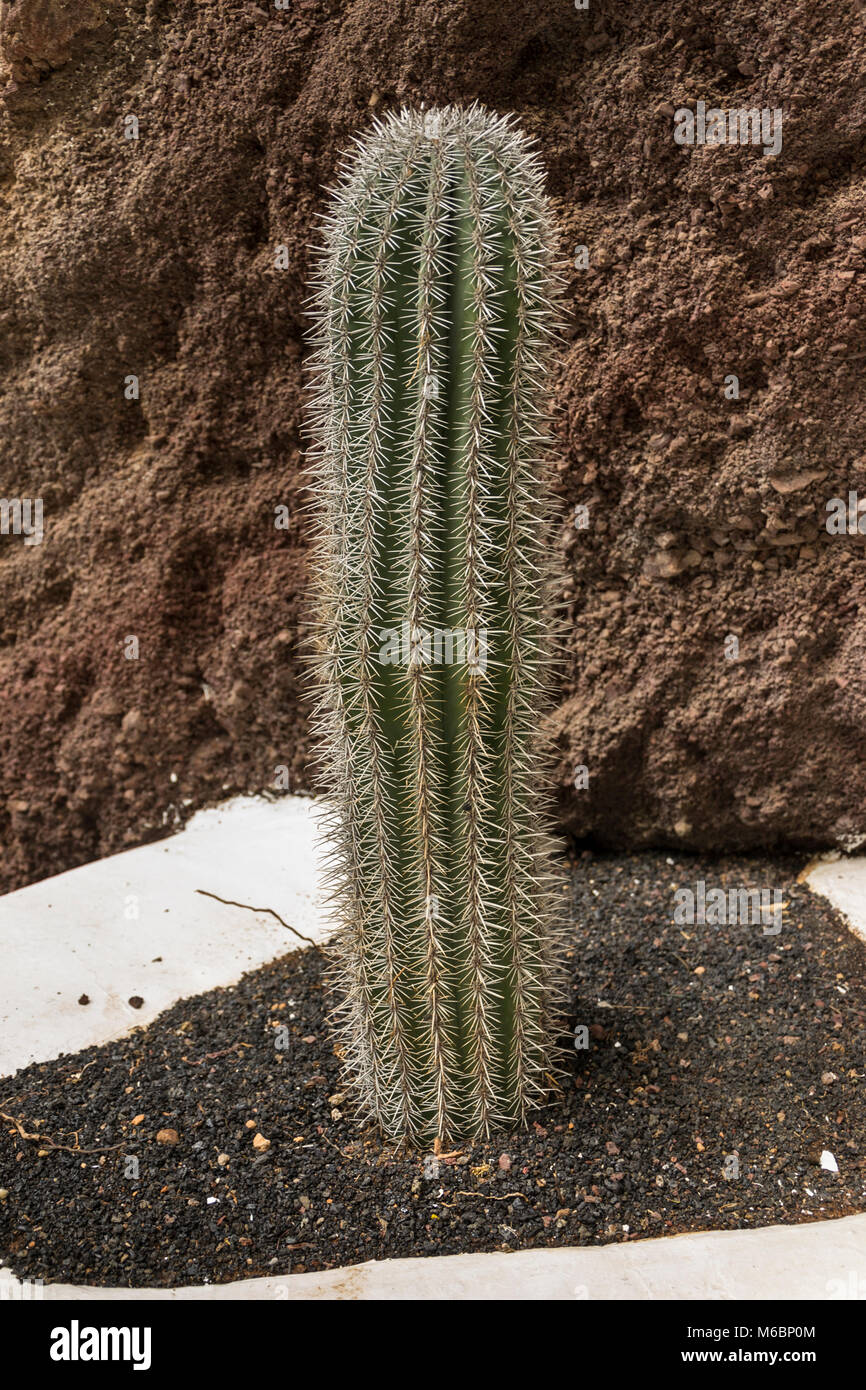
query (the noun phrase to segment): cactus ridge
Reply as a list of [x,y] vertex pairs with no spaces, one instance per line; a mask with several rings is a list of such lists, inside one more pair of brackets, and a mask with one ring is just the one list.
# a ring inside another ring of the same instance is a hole
[[[554,241],[538,158],[510,121],[475,106],[394,114],[357,142],[332,193],[314,291],[312,463],[316,502],[316,709],[334,911],[340,919],[337,984],[346,1060],[365,1106],[387,1134],[418,1140],[484,1137],[497,1128],[518,1124],[549,1094],[561,929],[541,787],[545,752],[541,730],[554,651],[546,383],[558,323]],[[422,634],[444,634],[445,658],[431,658]]]

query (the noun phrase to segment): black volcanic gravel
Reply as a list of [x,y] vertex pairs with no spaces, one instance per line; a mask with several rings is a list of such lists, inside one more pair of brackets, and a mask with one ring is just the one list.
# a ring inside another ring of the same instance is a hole
[[[827,905],[795,880],[802,861],[586,855],[574,867],[573,1009],[568,1023],[589,1028],[589,1050],[566,1050],[563,1092],[528,1131],[438,1157],[388,1146],[356,1120],[327,1027],[322,958],[316,950],[296,951],[228,988],[182,1002],[124,1040],[21,1071],[0,1088],[0,1254],[20,1277],[113,1285],[173,1285],[332,1267],[367,1259],[620,1241],[696,1229],[741,1228],[822,1218],[866,1209],[866,1138],[863,1072],[866,1049],[866,948]],[[673,891],[702,879],[709,885],[782,888],[786,905],[782,933],[765,937],[758,926],[675,926]],[[824,1149],[836,1156],[838,1174],[819,1167]],[[739,1177],[722,1176],[729,1155],[737,1155]]]

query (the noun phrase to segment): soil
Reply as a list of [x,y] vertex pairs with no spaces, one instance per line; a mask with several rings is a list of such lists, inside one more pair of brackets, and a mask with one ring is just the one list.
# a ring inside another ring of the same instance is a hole
[[[306,788],[311,768],[300,649],[307,546],[301,427],[306,288],[316,221],[341,151],[374,114],[403,103],[482,102],[514,113],[539,143],[561,232],[569,320],[550,394],[558,444],[568,645],[554,721],[561,826],[599,846],[721,849],[858,844],[866,832],[866,764],[857,742],[866,718],[863,536],[826,533],[826,500],[866,488],[863,33],[853,0],[800,0],[783,8],[699,0],[594,0],[586,12],[563,0],[295,0],[287,10],[252,0],[22,0],[0,4],[0,496],[44,499],[43,544],[0,534],[0,762],[0,892],[169,832],[199,807],[235,792]],[[775,159],[752,147],[680,147],[672,141],[674,108],[700,99],[723,108],[782,108],[783,150]],[[728,375],[739,377],[739,400],[724,395]],[[575,766],[588,768],[588,788],[575,790]],[[276,269],[275,247],[287,247],[289,269]],[[578,245],[587,246],[589,269],[575,268]]]
[[[357,1118],[328,1029],[322,955],[315,948],[296,952],[224,989],[181,1002],[122,1040],[24,1070],[0,1084],[0,1256],[22,1278],[121,1286],[194,1284],[333,1267],[374,1258],[620,1242],[690,1230],[739,1229],[822,1219],[866,1210],[866,968],[866,946],[831,908],[797,881],[794,863],[752,858],[717,861],[649,854],[619,858],[585,852],[562,885],[573,897],[572,1003],[564,1034],[561,1091],[526,1132],[438,1155],[386,1145]],[[710,887],[779,889],[783,894],[781,931],[766,936],[758,925],[674,925],[674,890],[701,882]],[[831,1154],[839,1172],[820,1165]]]

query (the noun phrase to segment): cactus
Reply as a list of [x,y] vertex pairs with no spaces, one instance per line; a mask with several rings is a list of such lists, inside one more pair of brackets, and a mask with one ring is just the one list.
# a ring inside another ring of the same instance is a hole
[[342,170],[327,219],[314,297],[312,452],[318,520],[316,575],[319,748],[327,793],[333,900],[342,925],[337,978],[346,1059],[365,1106],[387,1134],[419,1141],[477,1138],[519,1123],[550,1092],[559,929],[540,795],[544,762],[540,730],[552,655],[545,382],[556,325],[552,229],[538,159],[510,121],[475,107],[392,114],[361,139]]

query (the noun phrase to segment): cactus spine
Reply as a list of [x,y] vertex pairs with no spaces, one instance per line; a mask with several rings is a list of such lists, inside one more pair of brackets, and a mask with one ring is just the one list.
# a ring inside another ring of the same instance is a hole
[[335,903],[344,929],[337,947],[346,1057],[363,1100],[386,1134],[418,1140],[484,1137],[497,1127],[518,1125],[549,1090],[557,932],[547,835],[540,825],[541,736],[550,646],[547,445],[543,405],[554,323],[553,237],[538,160],[510,122],[476,107],[391,115],[360,141],[342,172],[332,203],[315,293],[313,451],[319,530],[316,573],[319,754],[327,787]]

